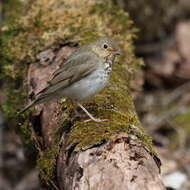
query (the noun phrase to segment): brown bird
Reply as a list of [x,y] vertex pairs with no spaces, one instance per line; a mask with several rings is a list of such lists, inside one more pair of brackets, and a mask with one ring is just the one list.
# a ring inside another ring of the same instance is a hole
[[114,62],[115,56],[120,54],[120,50],[119,47],[115,41],[107,37],[103,37],[105,38],[100,38],[94,42],[83,46],[75,50],[68,58],[63,66],[54,72],[52,78],[48,83],[47,87],[45,88],[35,95],[35,99],[28,105],[22,110],[18,113],[22,113],[31,107],[35,105],[43,103],[55,98],[59,98],[64,97],[70,99],[74,102],[93,120],[97,122],[103,121],[101,119],[95,118],[78,102],[85,100],[99,92],[99,91],[105,87],[108,81],[110,74],[112,70],[112,66]]

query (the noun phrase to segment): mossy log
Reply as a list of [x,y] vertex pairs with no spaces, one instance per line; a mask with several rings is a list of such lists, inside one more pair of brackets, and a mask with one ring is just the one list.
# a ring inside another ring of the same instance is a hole
[[[35,147],[38,151],[37,167],[39,171],[41,182],[45,185],[47,189],[76,190],[83,190],[88,189],[95,190],[102,189],[106,190],[111,189],[120,190],[124,189],[135,190],[163,190],[165,189],[160,178],[160,162],[153,149],[151,138],[145,133],[136,113],[128,86],[134,72],[139,66],[140,61],[134,57],[132,41],[134,37],[134,30],[131,26],[132,21],[129,19],[128,14],[112,4],[111,1],[65,0],[38,0],[26,6],[27,13],[19,18],[19,21],[10,26],[4,27],[1,39],[3,44],[0,51],[3,56],[0,75],[7,79],[6,88],[7,100],[3,105],[5,116],[16,119],[19,124],[20,135],[22,135],[24,142]],[[24,87],[28,87],[28,94],[30,99],[35,94],[45,87],[53,72],[61,65],[62,65],[70,53],[76,48],[75,46],[83,44],[99,36],[110,36],[117,40],[123,51],[123,55],[120,60],[114,64],[110,82],[104,90],[93,98],[82,104],[96,117],[107,119],[105,122],[97,123],[92,121],[88,122],[84,122],[85,118],[76,118],[74,113],[72,104],[68,101],[62,100],[53,100],[44,104],[37,105],[32,112],[28,112],[22,116],[15,117],[15,110],[23,104]],[[27,84],[21,85],[24,77]]]
[[[40,153],[40,158],[38,161],[38,166],[43,182],[52,185],[58,189],[79,189],[83,190],[88,189],[110,189],[116,189],[120,190],[124,189],[135,190],[139,189],[143,190],[160,190],[165,189],[160,179],[159,174],[160,165],[157,158],[152,149],[148,136],[145,135],[136,115],[128,90],[124,88],[125,78],[122,74],[125,70],[119,64],[115,66],[115,70],[111,78],[110,85],[99,95],[83,104],[96,116],[109,119],[103,123],[89,122],[84,122],[85,119],[74,117],[73,108],[69,102],[60,102],[56,100],[37,106],[30,116],[32,125],[33,137]],[[45,86],[51,75],[60,64],[64,64],[64,61],[74,48],[57,42],[56,49],[50,48],[42,52],[38,56],[38,62],[31,64],[29,68],[27,80],[32,94],[37,92]]]

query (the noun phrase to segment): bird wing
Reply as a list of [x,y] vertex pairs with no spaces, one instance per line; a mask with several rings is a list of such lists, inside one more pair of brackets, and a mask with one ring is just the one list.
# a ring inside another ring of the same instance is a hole
[[46,96],[51,94],[60,89],[63,89],[87,76],[91,73],[96,70],[97,64],[98,59],[97,59],[96,55],[95,55],[91,53],[80,53],[80,55],[77,55],[66,61],[66,63],[60,68],[55,71],[51,80],[49,81],[48,82],[48,86],[38,93],[37,96],[39,95],[39,98],[46,97]]

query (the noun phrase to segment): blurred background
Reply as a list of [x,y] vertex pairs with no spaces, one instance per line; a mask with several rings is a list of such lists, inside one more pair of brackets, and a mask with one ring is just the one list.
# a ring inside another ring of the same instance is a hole
[[[137,57],[143,58],[144,62],[142,69],[137,72],[131,83],[131,87],[137,112],[142,123],[146,130],[152,137],[157,151],[162,163],[162,178],[168,190],[190,190],[190,0],[161,0],[157,1],[151,0],[113,0],[113,3],[129,13],[130,18],[134,21],[133,26],[137,29],[135,43],[135,53]],[[16,190],[32,190],[39,189],[38,174],[35,168],[35,163],[25,154],[29,154],[25,149],[13,128],[11,128],[11,123],[4,118],[0,111],[0,152],[1,156],[0,163],[0,183],[3,190],[15,189]],[[19,10],[17,5],[24,0],[0,0],[0,18],[1,26],[7,22],[11,22],[10,15]],[[5,95],[0,92],[0,98],[2,102]],[[4,84],[0,83],[0,88]]]

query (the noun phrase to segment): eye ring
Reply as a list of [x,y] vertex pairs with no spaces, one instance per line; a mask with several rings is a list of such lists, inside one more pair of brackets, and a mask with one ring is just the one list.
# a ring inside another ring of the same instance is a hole
[[106,45],[105,43],[103,46],[104,49],[107,49],[108,47],[107,43]]

